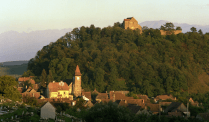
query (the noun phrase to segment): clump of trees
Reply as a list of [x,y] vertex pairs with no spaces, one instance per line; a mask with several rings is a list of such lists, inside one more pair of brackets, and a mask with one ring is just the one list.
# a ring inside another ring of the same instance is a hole
[[20,93],[17,89],[16,87],[18,83],[16,82],[14,77],[6,75],[4,76],[0,76],[0,94],[4,96],[6,98],[8,98],[14,101],[21,101],[21,97],[22,97]]
[[[209,35],[205,34],[199,33],[192,29],[192,32],[182,33],[175,35],[174,34],[162,36],[159,29],[150,29],[146,27],[142,28],[144,33],[140,34],[139,30],[125,30],[121,28],[119,23],[117,23],[111,27],[100,28],[93,25],[86,27],[75,28],[70,32],[66,34],[55,42],[45,46],[37,52],[36,56],[29,61],[28,68],[34,75],[39,76],[39,80],[44,88],[45,85],[53,80],[58,81],[73,78],[76,65],[79,65],[82,75],[82,87],[86,90],[92,91],[96,88],[99,92],[103,92],[111,90],[128,90],[138,94],[146,94],[149,96],[154,96],[162,94],[187,91],[189,87],[195,87],[194,84],[198,82],[198,75],[202,72],[208,72],[209,55],[208,53]],[[171,22],[162,27],[163,29],[172,31],[174,27]],[[175,29],[179,30],[182,28],[178,27]]]

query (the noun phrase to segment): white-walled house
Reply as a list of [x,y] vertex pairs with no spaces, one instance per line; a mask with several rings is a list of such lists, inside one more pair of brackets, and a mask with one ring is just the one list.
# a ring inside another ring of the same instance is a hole
[[40,115],[41,113],[40,117],[46,119],[44,118],[48,118],[55,119],[56,113],[56,108],[49,102],[48,102],[41,107]]

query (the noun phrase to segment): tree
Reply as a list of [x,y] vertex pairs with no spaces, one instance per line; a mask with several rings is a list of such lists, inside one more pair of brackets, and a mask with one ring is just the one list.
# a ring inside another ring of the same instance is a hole
[[132,118],[134,117],[130,112],[128,109],[128,108],[121,106],[116,105],[118,104],[111,102],[106,103],[108,104],[104,103],[101,103],[95,104],[93,107],[92,106],[84,117],[84,120],[87,122],[129,122],[134,119]]
[[100,68],[96,68],[94,72],[95,84],[94,86],[99,89],[100,92],[104,92],[105,88],[104,76],[105,72],[104,70]]
[[19,92],[15,86],[17,85],[17,82],[16,82],[14,77],[5,75],[6,76],[0,76],[0,94],[1,94],[5,95],[3,96],[12,100],[19,101],[21,100],[21,96]]
[[178,27],[177,25],[176,30],[182,30],[182,29],[179,25]]
[[146,26],[143,26],[142,29],[142,31],[150,29]]
[[174,27],[175,27],[173,23],[169,22],[167,22],[167,23],[162,26],[161,26],[160,30],[162,30],[166,31],[166,34],[169,35],[173,33],[174,33]]
[[33,74],[31,70],[27,70],[27,71],[23,73],[22,77],[24,77],[35,76],[34,73]]
[[41,86],[45,88],[46,88],[47,76],[45,69],[43,69],[41,75],[41,79],[40,77],[41,81]]
[[23,102],[27,104],[32,106],[36,106],[37,104],[37,99],[34,97],[30,97],[29,95],[25,95],[24,97],[23,95]]
[[201,35],[203,35],[203,33],[201,29],[199,29],[198,33]]
[[195,32],[197,32],[196,28],[194,27],[193,26],[190,30],[194,33]]
[[49,70],[49,73],[47,77],[47,84],[48,84],[54,80],[51,70]]
[[160,30],[171,31],[173,31],[175,26],[174,25],[173,23],[169,22],[167,22],[167,23],[162,26],[161,26]]

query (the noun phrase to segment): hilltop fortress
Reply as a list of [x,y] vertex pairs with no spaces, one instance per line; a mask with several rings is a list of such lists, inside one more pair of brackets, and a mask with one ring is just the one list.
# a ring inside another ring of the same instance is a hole
[[[124,19],[123,23],[123,27],[124,29],[128,29],[128,28],[133,30],[138,29],[140,30],[140,35],[142,32],[142,27],[139,25],[137,20],[133,17],[128,17],[130,18]],[[162,36],[163,35],[169,35],[172,33],[162,30],[160,30]],[[182,33],[182,31],[180,30],[174,30],[173,34],[174,33],[176,35],[180,33]]]

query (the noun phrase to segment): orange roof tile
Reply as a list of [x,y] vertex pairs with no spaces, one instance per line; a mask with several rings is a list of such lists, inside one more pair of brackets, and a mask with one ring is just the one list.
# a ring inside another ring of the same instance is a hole
[[146,95],[142,95],[140,94],[136,96],[140,99],[144,99],[146,102],[148,100],[148,96]]
[[163,100],[170,99],[174,100],[173,96],[171,95],[167,96],[169,95],[160,95],[156,97],[157,101],[159,99]]
[[144,106],[145,105],[144,100],[145,99],[127,99],[127,103],[130,104],[137,104],[139,106]]
[[124,21],[130,21],[130,19],[124,19]]
[[94,93],[99,94],[99,93],[96,89],[95,87],[95,90],[91,93]]
[[80,72],[79,66],[77,64],[75,72],[75,76],[81,76],[82,74]]
[[32,84],[35,84],[35,80],[31,79],[28,81]]
[[150,107],[150,111],[155,112],[159,112],[159,104],[157,104],[147,103],[146,106]]
[[121,100],[128,99],[133,99],[133,97],[128,97],[121,93],[117,93],[116,91],[116,93],[112,91],[109,92],[110,99],[113,99],[113,94],[115,94],[115,100],[120,100],[123,99]]
[[53,82],[55,83],[52,82],[48,84],[48,88],[50,92],[57,92],[59,90],[69,90],[69,88],[66,82]]
[[19,77],[18,80],[19,82],[23,82],[29,80],[31,78],[29,77]]
[[96,98],[97,99],[107,99],[108,97],[107,93],[99,93]]
[[90,101],[91,99],[91,92],[82,92],[82,96],[86,95],[84,96],[87,97]]

